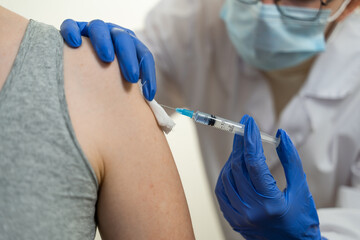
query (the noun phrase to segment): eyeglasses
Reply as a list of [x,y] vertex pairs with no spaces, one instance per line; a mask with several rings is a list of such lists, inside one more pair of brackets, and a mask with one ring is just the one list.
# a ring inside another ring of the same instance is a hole
[[[334,0],[273,0],[278,10],[281,15],[287,18],[304,21],[314,21],[318,19],[321,13],[323,7],[327,5]],[[262,0],[237,0],[246,4],[256,4]],[[298,7],[305,9],[304,12],[306,14],[299,14]],[[332,9],[331,13],[337,12],[337,9]]]

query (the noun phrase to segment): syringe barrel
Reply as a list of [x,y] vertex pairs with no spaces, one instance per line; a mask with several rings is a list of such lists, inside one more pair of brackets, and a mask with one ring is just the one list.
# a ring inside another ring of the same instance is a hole
[[[219,129],[225,131],[243,136],[244,136],[244,132],[245,126],[242,124],[225,119],[217,116],[197,111],[193,116],[193,118],[195,122],[214,127]],[[273,144],[277,147],[279,143],[279,139],[272,137],[272,136],[265,133],[261,132],[261,138],[263,142],[267,142]]]
[[212,126],[221,130],[230,132],[235,134],[244,135],[244,125],[213,115],[197,111],[192,118],[197,122],[205,125]]

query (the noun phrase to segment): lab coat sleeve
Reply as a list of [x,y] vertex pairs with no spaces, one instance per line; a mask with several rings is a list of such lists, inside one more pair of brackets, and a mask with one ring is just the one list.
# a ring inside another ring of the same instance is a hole
[[360,192],[360,156],[358,156],[357,161],[353,166],[352,164],[351,171],[351,182],[352,186],[357,188]]
[[[151,51],[155,59],[158,88],[156,99],[161,103],[172,106],[182,106],[192,102],[191,95],[193,92],[191,90],[195,85],[200,83],[199,78],[204,78],[206,67],[206,57],[209,56],[210,46],[210,41],[206,35],[209,34],[208,28],[211,27],[211,22],[217,19],[213,16],[213,12],[219,14],[215,5],[219,5],[222,1],[207,0],[162,0],[151,10],[146,19],[145,28],[141,31],[136,32],[138,37]],[[212,7],[214,10],[207,9]]]
[[360,220],[360,209],[354,209],[350,208],[346,209],[342,208],[330,208],[328,209],[322,209],[318,210],[318,215],[319,215],[321,235],[329,240],[351,240],[360,239],[360,230],[359,226]]
[[[356,162],[351,166],[350,171],[350,186],[343,185],[339,187],[338,191],[337,192],[336,207],[343,208],[353,208],[360,209],[360,161],[359,157],[358,157]],[[358,223],[360,224],[360,217]]]

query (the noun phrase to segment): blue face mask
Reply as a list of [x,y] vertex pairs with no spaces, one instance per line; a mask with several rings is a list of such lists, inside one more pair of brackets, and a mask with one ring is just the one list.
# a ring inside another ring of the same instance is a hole
[[[221,11],[221,17],[225,22],[229,36],[237,51],[244,61],[262,70],[276,70],[294,66],[310,58],[316,54],[325,50],[325,43],[324,34],[330,12],[327,10],[320,13],[319,18],[314,21],[304,21],[287,18],[282,16],[275,5],[265,5],[260,2],[256,4],[246,4],[236,0],[227,0],[224,5]],[[309,13],[310,9],[297,7],[288,7],[292,12],[303,16]]]

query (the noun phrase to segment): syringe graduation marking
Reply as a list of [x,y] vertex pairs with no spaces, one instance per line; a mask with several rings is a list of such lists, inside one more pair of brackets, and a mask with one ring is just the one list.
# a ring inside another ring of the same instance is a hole
[[216,116],[215,115],[211,115],[211,119],[210,117],[208,125],[210,126],[214,126],[214,125],[216,121],[215,118],[216,120]]
[[[199,123],[214,127],[222,130],[230,132],[235,134],[244,135],[244,125],[219,117],[217,117],[214,115],[201,112],[197,111],[196,113],[193,111],[186,109],[180,108],[176,108],[176,109],[163,105],[162,106],[175,111],[183,115],[193,119],[196,123]],[[267,142],[273,144],[277,147],[280,141],[280,139],[274,137],[262,132],[260,132],[262,141]]]

